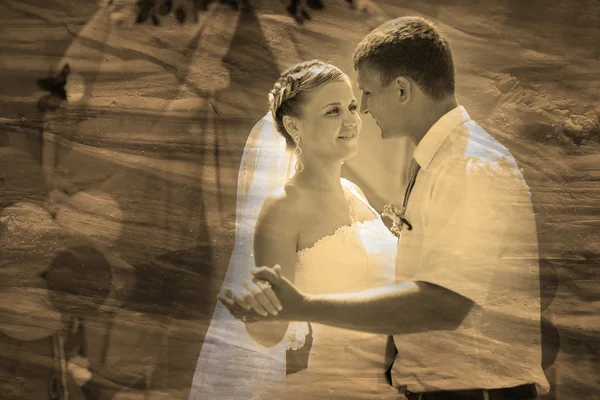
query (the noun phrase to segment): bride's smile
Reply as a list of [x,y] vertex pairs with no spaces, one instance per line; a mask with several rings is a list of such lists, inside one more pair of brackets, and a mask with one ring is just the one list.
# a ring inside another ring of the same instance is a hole
[[357,137],[357,133],[355,132],[348,132],[350,133],[345,133],[337,137],[338,139],[343,140],[347,140],[356,139]]
[[329,162],[338,163],[354,156],[357,151],[357,141],[362,125],[362,121],[359,115],[357,103],[350,82],[346,78],[342,81],[329,83],[312,92],[307,96],[302,108],[302,114],[294,119],[288,130],[292,135],[300,137],[300,145],[302,149],[302,156],[304,164],[311,164],[313,160],[318,160],[320,164]]

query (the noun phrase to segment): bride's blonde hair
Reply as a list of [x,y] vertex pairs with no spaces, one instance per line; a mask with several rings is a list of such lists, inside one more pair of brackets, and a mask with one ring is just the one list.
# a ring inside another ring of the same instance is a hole
[[302,117],[301,108],[306,98],[305,94],[314,91],[329,83],[338,82],[342,82],[349,78],[341,69],[330,63],[319,60],[311,60],[294,65],[283,72],[268,95],[270,110],[275,121],[278,131],[283,135],[286,140],[288,147],[295,147],[294,139],[287,131],[283,123],[283,117],[286,115],[294,117]]

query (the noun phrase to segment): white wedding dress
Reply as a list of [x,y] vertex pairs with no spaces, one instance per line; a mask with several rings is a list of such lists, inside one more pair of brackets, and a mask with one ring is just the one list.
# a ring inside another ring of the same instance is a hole
[[[306,361],[306,352],[310,342],[304,342],[309,331],[307,322],[290,322],[285,338],[273,347],[262,346],[249,335],[243,323],[232,316],[224,305],[217,303],[198,361],[188,400],[362,399],[396,399],[397,392],[385,382],[387,336],[380,334],[373,334],[331,327],[319,324],[311,324],[313,332],[307,368],[295,373],[286,374],[286,363],[293,357]],[[357,292],[394,283],[397,239],[382,222],[380,217],[349,181],[341,179],[343,186],[373,211],[373,219],[341,227],[333,234],[322,238],[311,247],[298,251],[295,278],[296,285],[306,293],[327,294]],[[275,128],[272,117],[269,112],[253,129],[248,138],[241,163],[238,185],[235,246],[222,287],[237,288],[250,277],[249,267],[255,264],[253,253],[253,234],[257,219],[266,197],[275,190],[282,187],[293,174],[294,155],[286,150],[286,142]]]
[[[346,179],[342,179],[343,186],[372,210],[375,219],[357,222],[338,228],[335,233],[321,239],[311,247],[298,252],[296,267],[295,284],[300,290],[313,294],[332,294],[358,292],[384,286],[394,283],[397,239],[386,227],[377,213]],[[312,323],[313,339],[307,370],[289,376],[276,392],[287,397],[346,399],[352,395],[362,399],[371,398],[395,398],[396,392],[385,383],[386,359],[387,335],[367,333]],[[298,338],[298,333],[306,323],[291,323],[289,331],[295,331]],[[381,397],[384,392],[390,397]]]

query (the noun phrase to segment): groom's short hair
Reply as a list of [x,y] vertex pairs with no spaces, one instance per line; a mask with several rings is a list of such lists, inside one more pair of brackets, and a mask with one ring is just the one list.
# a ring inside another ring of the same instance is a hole
[[358,45],[353,56],[353,63],[356,70],[362,65],[371,68],[380,73],[382,86],[386,86],[399,76],[405,76],[411,79],[427,94],[432,98],[439,99],[454,94],[455,86],[455,77],[453,60],[449,45],[443,33],[431,22],[423,18],[411,16],[398,18],[384,23],[368,34]]

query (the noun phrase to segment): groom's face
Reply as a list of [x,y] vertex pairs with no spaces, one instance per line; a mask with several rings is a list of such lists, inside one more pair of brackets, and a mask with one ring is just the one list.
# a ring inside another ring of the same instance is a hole
[[403,134],[402,122],[403,120],[401,107],[399,107],[397,95],[393,84],[385,86],[381,83],[380,73],[374,69],[362,64],[358,69],[358,86],[361,91],[361,98],[360,111],[363,115],[369,113],[373,118],[381,130],[381,137],[384,139],[398,137]]

